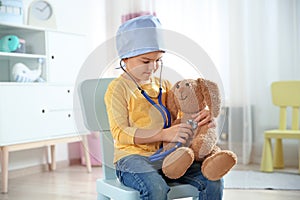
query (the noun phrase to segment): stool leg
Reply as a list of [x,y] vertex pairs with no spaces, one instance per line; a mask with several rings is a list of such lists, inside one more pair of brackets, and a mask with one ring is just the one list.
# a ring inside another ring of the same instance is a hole
[[1,164],[2,180],[2,193],[7,193],[8,191],[8,168],[9,154],[8,149],[7,147],[3,147],[1,153],[2,154],[1,159]]
[[284,159],[283,152],[282,139],[276,139],[274,150],[274,157],[273,159],[274,163],[273,161],[274,168],[280,169],[284,168]]
[[56,170],[56,146],[54,145],[50,145],[51,159],[50,167],[50,171],[52,171]]
[[92,170],[91,165],[91,161],[89,151],[89,146],[88,144],[87,135],[83,135],[82,138],[82,144],[85,158],[87,171],[89,174]]
[[298,162],[299,174],[300,172],[300,141],[299,139],[298,150],[298,161],[299,163]]
[[272,149],[271,140],[270,138],[265,138],[263,149],[261,164],[261,166],[260,170],[266,172],[273,172],[272,154]]

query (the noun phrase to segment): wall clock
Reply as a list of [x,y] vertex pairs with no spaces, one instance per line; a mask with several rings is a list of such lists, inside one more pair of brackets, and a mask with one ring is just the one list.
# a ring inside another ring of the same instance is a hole
[[56,22],[55,15],[53,7],[48,1],[44,0],[35,0],[30,4],[28,14],[28,24],[30,25],[48,28],[56,28]]

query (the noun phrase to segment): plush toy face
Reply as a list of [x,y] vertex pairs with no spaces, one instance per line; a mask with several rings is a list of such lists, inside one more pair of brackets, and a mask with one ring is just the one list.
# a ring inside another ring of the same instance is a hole
[[178,106],[182,112],[193,113],[200,111],[202,105],[200,104],[202,103],[204,98],[201,92],[198,91],[197,81],[191,79],[187,79],[178,82],[175,84],[172,91],[173,91],[175,97],[175,101]]
[[219,90],[217,84],[211,81],[201,78],[196,80],[190,79],[185,79],[176,83],[172,88],[168,95],[167,102],[167,106],[171,113],[172,119],[176,119],[177,115],[179,111],[191,114],[196,113],[204,109],[207,105],[212,114],[212,116],[217,117],[219,113],[221,100],[219,94]]

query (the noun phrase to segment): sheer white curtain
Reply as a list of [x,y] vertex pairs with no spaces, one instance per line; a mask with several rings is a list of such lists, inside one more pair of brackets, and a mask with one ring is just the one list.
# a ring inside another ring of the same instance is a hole
[[[177,0],[156,1],[156,13],[161,20],[165,28],[179,32],[194,40],[207,51],[218,69],[224,85],[226,97],[226,106],[228,106],[228,147],[238,154],[239,162],[246,164],[250,162],[260,163],[263,136],[263,130],[268,128],[277,126],[277,110],[271,105],[270,88],[271,81],[290,79],[300,79],[299,31],[300,15],[300,3],[296,0],[202,0],[191,0],[187,1]],[[297,156],[295,151],[290,160]],[[172,9],[169,8],[172,3]]]
[[[229,1],[229,30],[230,34],[229,41],[229,62],[228,70],[230,71],[229,76],[229,106],[232,112],[229,111],[229,127],[231,128],[229,142],[230,147],[240,153],[243,163],[254,162],[260,162],[260,158],[263,138],[262,132],[266,129],[277,126],[278,118],[277,110],[272,106],[270,92],[270,85],[272,81],[283,80],[300,79],[299,33],[299,19],[300,6],[299,1],[293,0],[262,0],[245,0],[243,1]],[[287,160],[291,160],[296,157],[297,151],[293,151],[291,157]],[[240,114],[239,109],[233,110],[236,106],[244,108]],[[236,128],[240,126],[241,124],[243,128]]]
[[155,10],[155,1],[143,0],[135,1],[137,0],[123,0],[121,1],[122,7],[122,12],[121,21],[123,22],[136,17],[149,14],[156,15]]
[[[270,89],[271,82],[281,80],[300,79],[300,1],[296,0],[159,0],[145,1],[123,0],[107,1],[107,13],[114,16],[108,18],[107,29],[108,37],[113,36],[121,21],[121,16],[127,13],[147,10],[156,13],[165,28],[183,34],[198,43],[208,54],[216,65],[222,80],[225,91],[225,105],[229,108],[228,115],[227,141],[228,147],[238,154],[239,162],[246,164],[251,162],[259,163],[261,158],[261,152],[263,141],[263,130],[277,126],[278,118],[278,112],[271,102]],[[297,165],[297,145],[292,143],[287,149],[289,158],[287,164]]]

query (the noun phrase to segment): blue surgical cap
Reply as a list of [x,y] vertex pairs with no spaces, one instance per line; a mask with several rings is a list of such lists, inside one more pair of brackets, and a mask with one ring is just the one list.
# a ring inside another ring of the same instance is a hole
[[128,58],[155,51],[164,51],[163,47],[161,29],[161,24],[158,18],[154,16],[150,15],[144,15],[146,16],[141,16],[127,21],[120,26],[118,30],[116,38],[116,42],[118,54],[121,59]]

